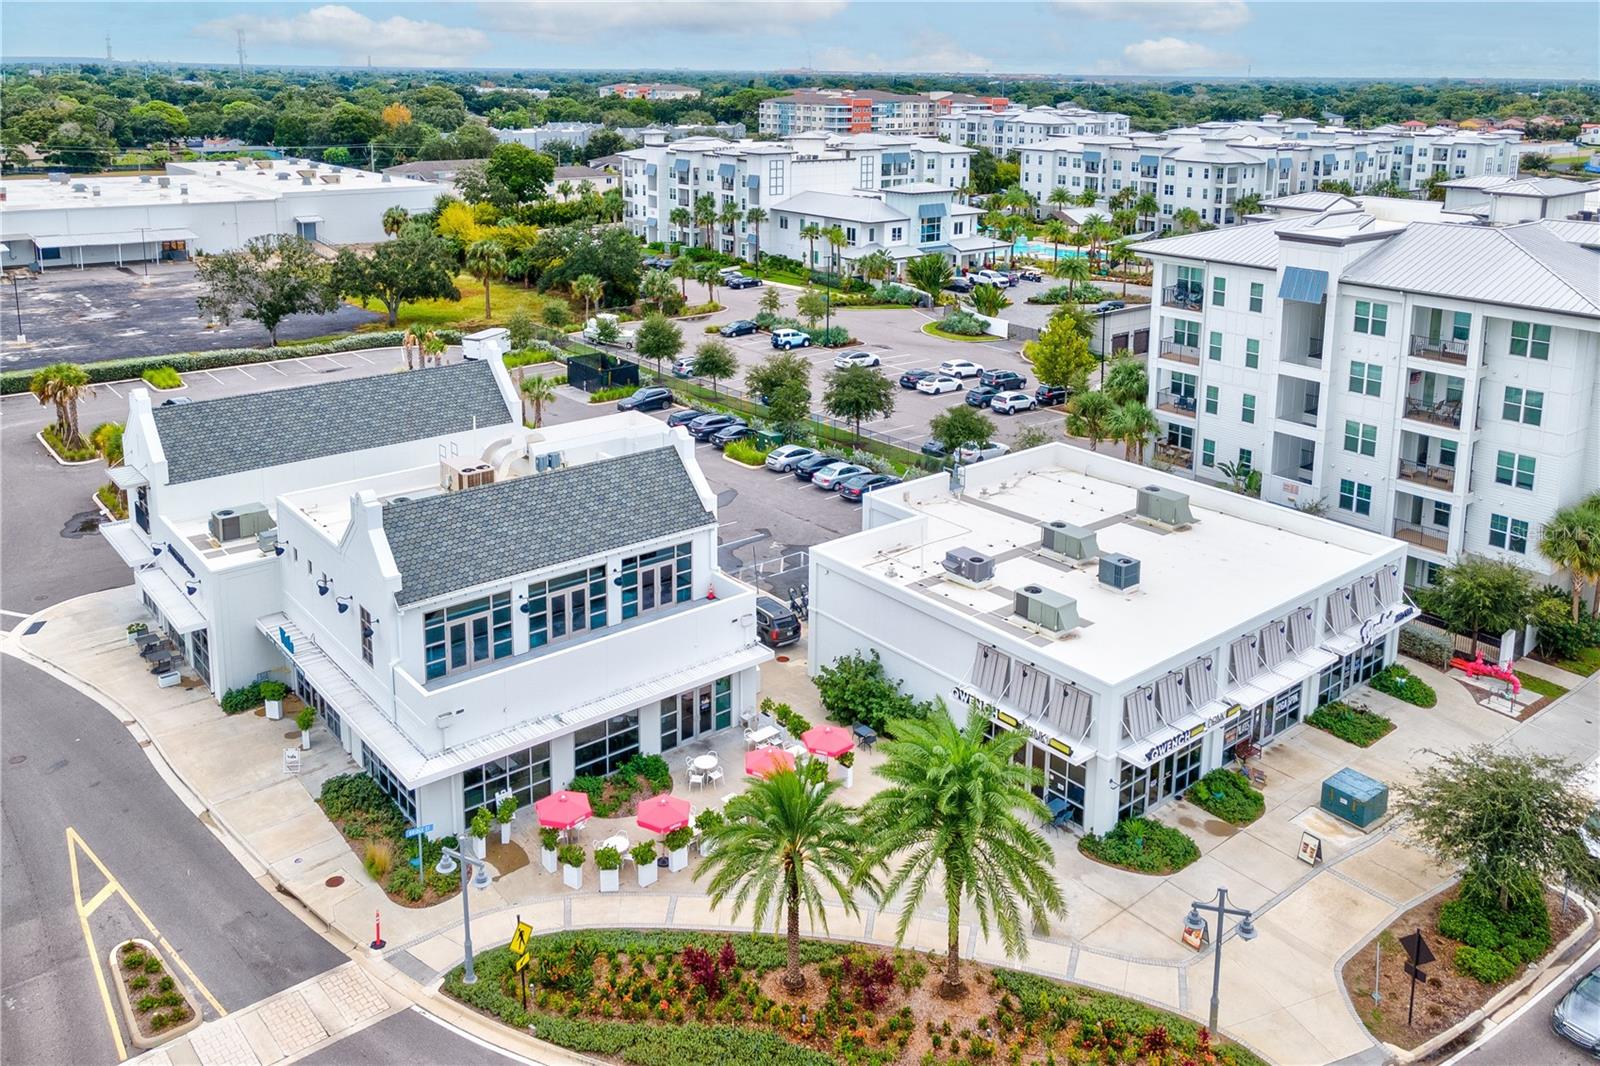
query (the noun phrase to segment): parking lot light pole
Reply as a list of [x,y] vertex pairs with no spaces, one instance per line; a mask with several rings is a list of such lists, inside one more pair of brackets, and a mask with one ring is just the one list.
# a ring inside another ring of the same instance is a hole
[[1247,942],[1255,939],[1257,934],[1250,910],[1227,907],[1227,888],[1219,887],[1215,898],[1211,901],[1192,901],[1191,909],[1185,919],[1184,926],[1187,931],[1204,931],[1206,923],[1199,913],[1202,909],[1215,914],[1217,935],[1213,944],[1214,962],[1214,972],[1209,1011],[1209,1028],[1214,1036],[1218,1028],[1219,992],[1221,969],[1222,943],[1225,938],[1223,923],[1227,915],[1243,919],[1236,928],[1240,939]]
[[9,274],[9,280],[13,288],[14,306],[17,326],[16,331],[16,343],[21,344],[26,343],[26,337],[23,329],[20,308],[20,300],[18,287],[19,283],[18,273],[14,271]]
[[474,970],[474,958],[470,927],[469,874],[476,868],[476,875],[471,878],[471,885],[481,890],[490,884],[486,862],[467,855],[456,849],[444,847],[435,869],[442,876],[456,871],[459,865],[461,880],[461,895],[463,907],[464,956],[463,984],[470,985],[475,984],[477,979]]

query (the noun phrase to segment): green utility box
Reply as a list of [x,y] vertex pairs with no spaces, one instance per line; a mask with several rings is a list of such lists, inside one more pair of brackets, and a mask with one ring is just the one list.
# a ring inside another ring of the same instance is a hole
[[1386,815],[1389,794],[1388,785],[1348,768],[1343,768],[1323,782],[1320,808],[1364,830]]
[[769,430],[760,430],[753,435],[760,448],[769,450],[783,444],[783,437],[781,433]]

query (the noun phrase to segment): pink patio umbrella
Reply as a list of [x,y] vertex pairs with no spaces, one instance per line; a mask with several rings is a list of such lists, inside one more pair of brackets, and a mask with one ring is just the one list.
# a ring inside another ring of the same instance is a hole
[[745,757],[745,773],[751,776],[770,776],[782,770],[793,770],[795,765],[793,756],[785,750],[771,746],[764,746],[747,753]]
[[653,833],[664,834],[688,825],[691,811],[689,801],[669,795],[661,795],[644,800],[639,804],[636,823],[641,828]]
[[800,738],[807,750],[812,753],[835,759],[854,748],[854,739],[850,731],[838,725],[826,724],[805,731]]
[[583,792],[560,791],[535,802],[534,807],[540,825],[564,830],[569,829],[593,815],[589,797]]

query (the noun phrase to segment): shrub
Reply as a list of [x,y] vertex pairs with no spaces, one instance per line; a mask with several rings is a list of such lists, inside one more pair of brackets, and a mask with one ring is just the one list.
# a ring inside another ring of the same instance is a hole
[[559,843],[559,832],[555,827],[546,826],[539,829],[541,849],[548,851],[556,851]]
[[1457,948],[1453,962],[1458,971],[1485,984],[1497,984],[1510,978],[1516,971],[1516,966],[1502,955],[1495,951],[1477,948],[1465,944]]
[[721,812],[711,809],[705,809],[695,816],[694,825],[703,833],[715,832],[726,824],[726,819]]
[[249,685],[227,690],[222,697],[221,706],[224,713],[230,715],[253,709],[263,704],[262,683],[256,682]]
[[1600,623],[1584,607],[1577,621],[1571,618],[1570,602],[1564,593],[1558,597],[1546,597],[1533,604],[1528,620],[1537,627],[1537,648],[1545,657],[1554,660],[1576,659],[1586,647],[1600,643]]
[[676,851],[687,847],[693,837],[692,831],[687,827],[681,827],[666,834],[664,842],[669,851]]
[[141,990],[149,986],[149,979],[142,974],[132,978],[129,982],[130,989],[135,990]]
[[622,855],[615,847],[604,846],[596,849],[594,855],[596,868],[603,871],[612,871],[620,868],[622,861]]
[[619,386],[597,390],[589,394],[588,403],[593,404],[599,404],[618,401],[632,395],[638,390],[639,386]]
[[295,718],[295,725],[303,732],[307,732],[313,727],[316,717],[316,713],[314,709],[308,706],[303,708],[297,714]]
[[96,497],[116,519],[127,519],[127,512],[125,499],[120,489],[113,483],[109,482],[100,486],[96,491]]
[[763,466],[770,450],[762,448],[747,438],[732,442],[724,449],[724,454],[731,459],[752,467]]
[[558,859],[564,866],[581,867],[585,860],[585,852],[581,846],[574,844],[564,844],[558,850]]
[[829,719],[840,724],[849,725],[859,722],[879,733],[889,733],[888,724],[896,718],[922,719],[927,717],[929,705],[918,701],[900,691],[900,682],[888,678],[876,651],[872,651],[870,659],[855,652],[821,668],[813,680]]
[[282,701],[288,693],[288,686],[281,682],[269,680],[257,683],[260,697],[264,701]]
[[1208,773],[1189,789],[1186,799],[1219,818],[1236,825],[1246,825],[1259,818],[1264,811],[1264,796],[1253,787],[1245,776],[1235,771],[1219,768]]
[[93,459],[98,454],[93,444],[86,438],[81,446],[74,448],[67,447],[55,424],[48,424],[41,430],[41,434],[50,448],[63,460],[69,462],[78,462]]
[[631,847],[630,852],[636,864],[641,867],[655,864],[657,858],[656,845],[654,841],[644,841]]
[[1541,894],[1536,888],[1525,896],[1514,896],[1510,910],[1502,910],[1495,903],[1479,900],[1469,884],[1464,883],[1462,894],[1441,907],[1439,931],[1444,935],[1479,950],[1497,952],[1513,967],[1535,961],[1549,951],[1552,941],[1549,919]]
[[373,880],[381,883],[394,866],[394,851],[389,841],[368,841],[365,847],[364,860],[364,867]]
[[988,325],[984,320],[969,312],[953,308],[936,324],[936,328],[943,332],[964,336],[978,337],[987,335]]
[[1432,627],[1420,623],[1412,622],[1402,627],[1399,636],[1399,652],[1441,671],[1448,669],[1453,653],[1453,645],[1448,635]]
[[1305,719],[1307,723],[1359,747],[1369,747],[1394,729],[1394,723],[1386,717],[1375,713],[1364,707],[1356,707],[1336,701],[1320,707]]
[[907,306],[914,306],[920,302],[922,296],[917,290],[892,283],[885,283],[875,294],[876,302]]
[[1393,664],[1378,673],[1371,679],[1370,684],[1376,690],[1421,708],[1430,708],[1436,705],[1437,695],[1432,688],[1401,665]]
[[1080,839],[1079,848],[1083,853],[1103,862],[1143,873],[1168,874],[1189,865],[1200,857],[1199,848],[1190,837],[1178,830],[1148,819],[1136,817],[1123,820],[1103,837],[1091,833]]
[[493,815],[488,805],[479,807],[471,819],[468,832],[470,836],[479,839],[486,839],[493,826]]
[[164,365],[145,369],[141,375],[142,379],[156,389],[168,390],[177,389],[183,387],[183,381],[177,372],[170,367]]
[[541,364],[558,360],[558,355],[550,349],[536,346],[522,348],[508,352],[503,358],[504,364],[509,370],[524,366]]

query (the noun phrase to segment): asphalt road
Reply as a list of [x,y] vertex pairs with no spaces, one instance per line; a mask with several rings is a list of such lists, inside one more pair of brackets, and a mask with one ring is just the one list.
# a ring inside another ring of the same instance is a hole
[[1448,1066],[1582,1066],[1594,1061],[1573,1044],[1555,1034],[1550,1025],[1551,1011],[1583,975],[1600,965],[1600,943],[1590,947],[1576,973],[1566,979],[1553,983],[1519,1013],[1487,1032],[1477,1045],[1467,1053],[1449,1061]]
[[300,1059],[306,1066],[378,1066],[399,1062],[431,1066],[510,1066],[529,1063],[528,1059],[510,1056],[464,1037],[418,1010],[410,1009],[395,1014]]
[[[146,916],[225,1011],[242,1007],[344,962],[342,953],[300,921],[251,878],[219,841],[175,796],[126,729],[100,705],[30,665],[8,657],[0,677],[0,746],[8,763],[0,780],[0,950],[6,962],[0,981],[0,1058],[10,1065],[114,1062],[116,1055],[79,918],[78,899],[88,904],[108,882],[89,854],[93,854],[121,887],[87,916],[99,963],[122,938],[135,935],[153,938],[134,906]],[[68,850],[75,851],[80,883],[75,897]]]

